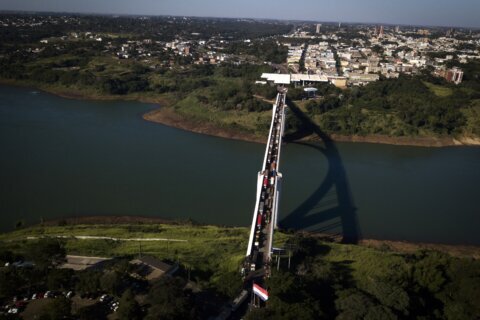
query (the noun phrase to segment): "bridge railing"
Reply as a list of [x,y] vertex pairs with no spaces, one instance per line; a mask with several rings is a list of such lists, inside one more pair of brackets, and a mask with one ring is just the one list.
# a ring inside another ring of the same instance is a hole
[[[281,179],[282,175],[278,173],[282,139],[285,123],[284,102],[285,104],[285,93],[279,93],[276,98],[276,102],[273,106],[271,123],[265,153],[262,169],[257,176],[257,193],[254,211],[246,255],[247,257],[251,256],[254,249],[254,240],[257,233],[263,229],[263,222],[259,228],[257,220],[264,219],[265,213],[259,218],[259,211],[260,207],[262,190],[262,184],[265,177],[268,179],[265,175],[267,170],[271,172],[272,163],[268,162],[269,156],[274,155],[275,167],[275,174],[269,178],[274,180],[273,185],[274,185],[272,194],[270,196],[272,199],[270,208],[268,208],[270,212],[269,223],[269,230],[267,230],[267,240],[266,247],[263,252],[264,257],[267,261],[270,257],[273,238],[273,227],[277,227],[277,217],[279,198],[279,190],[281,187]],[[272,147],[276,145],[276,150]]]

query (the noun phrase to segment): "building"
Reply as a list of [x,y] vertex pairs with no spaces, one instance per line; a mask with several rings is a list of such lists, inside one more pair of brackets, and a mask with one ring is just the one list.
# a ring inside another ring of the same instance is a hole
[[88,269],[102,269],[102,266],[107,262],[113,259],[104,257],[83,256],[67,255],[65,263],[58,268],[65,268],[72,269],[78,271]]
[[148,256],[144,256],[133,260],[129,262],[136,267],[132,273],[139,277],[145,279],[149,281],[153,281],[165,275],[173,275],[179,268],[178,264],[171,265],[160,260],[156,258]]
[[334,77],[329,77],[329,79],[330,83],[331,83],[337,87],[341,88],[345,88],[347,85],[347,78],[342,76],[336,76]]
[[352,72],[347,74],[348,79],[348,83],[351,85],[364,85],[370,82],[378,81],[379,79],[379,75],[377,74],[367,74],[355,72]]
[[454,67],[454,68],[447,70],[445,75],[445,79],[450,82],[452,82],[456,84],[460,84],[462,82],[463,78],[463,72],[461,69]]
[[319,34],[321,29],[322,24],[321,26],[321,24],[317,24],[316,27],[316,33]]
[[306,98],[310,99],[311,98],[315,98],[316,96],[316,92],[319,90],[316,88],[311,87],[308,87],[304,88],[304,93]]
[[300,86],[311,85],[317,83],[326,83],[329,81],[327,76],[326,75],[322,75],[314,74],[316,75],[300,74],[291,74],[290,77],[290,81],[296,86]]
[[[347,82],[347,78],[342,76],[323,74],[316,74],[312,75],[304,74],[283,74],[267,73],[263,73],[261,76],[262,79],[266,79],[266,81],[276,84],[288,84],[292,83],[296,86],[303,86],[324,83],[330,83],[336,86],[341,88],[346,87]],[[369,76],[374,76],[378,77],[378,75],[366,75]]]
[[261,76],[262,79],[265,79],[269,82],[273,82],[275,84],[290,84],[290,74],[285,74],[267,73],[263,73]]
[[450,69],[444,69],[442,68],[435,70],[433,74],[437,76],[441,77],[445,79],[449,82],[452,82],[456,84],[460,84],[462,82],[463,78],[463,73],[464,73],[460,68],[454,67]]

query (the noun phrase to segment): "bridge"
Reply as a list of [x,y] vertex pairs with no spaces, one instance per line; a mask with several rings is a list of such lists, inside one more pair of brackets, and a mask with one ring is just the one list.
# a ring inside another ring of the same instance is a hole
[[285,125],[286,94],[287,90],[280,87],[273,107],[271,124],[262,167],[257,176],[257,187],[255,207],[253,215],[247,250],[242,272],[248,290],[253,290],[257,294],[253,296],[253,304],[257,306],[261,305],[259,297],[264,301],[268,299],[268,294],[264,289],[264,281],[270,274],[270,268],[274,230],[277,229],[279,200],[281,191],[282,175],[279,171],[282,141]]

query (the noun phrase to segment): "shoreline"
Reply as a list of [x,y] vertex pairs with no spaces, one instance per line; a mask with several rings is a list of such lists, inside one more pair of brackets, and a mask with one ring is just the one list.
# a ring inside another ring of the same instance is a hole
[[173,110],[173,108],[164,106],[148,112],[142,115],[143,119],[149,122],[160,124],[179,129],[195,133],[207,135],[221,138],[237,140],[248,142],[259,143],[265,144],[267,142],[267,138],[262,138],[250,133],[243,132],[228,128],[222,128],[210,123],[202,123],[198,121],[187,119]]
[[[221,128],[210,123],[201,123],[187,119],[183,116],[177,113],[170,106],[162,107],[146,113],[142,116],[144,120],[192,132],[224,138],[266,144],[267,138],[261,138],[255,135],[247,133],[242,133],[236,130],[227,128]],[[366,143],[402,146],[427,147],[447,147],[470,146],[480,146],[480,138],[466,138],[458,139],[451,137],[393,137],[382,135],[370,135],[360,136],[356,135],[348,136],[337,134],[331,134],[330,138],[335,142]],[[313,138],[308,136],[298,141],[319,141],[317,137]]]
[[[86,92],[75,90],[53,88],[49,86],[40,86],[34,83],[28,83],[16,80],[4,79],[0,79],[0,85],[12,86],[36,89],[57,96],[68,99],[99,101],[135,101],[143,103],[155,104],[158,107],[142,115],[142,119],[152,123],[156,123],[191,132],[199,134],[203,134],[216,137],[263,144],[267,143],[267,137],[259,137],[251,133],[243,132],[230,128],[223,128],[215,124],[186,119],[183,115],[176,113],[172,107],[173,103],[168,97],[164,96],[150,97],[139,94],[121,96],[100,94],[96,95]],[[366,143],[421,147],[444,147],[467,146],[480,146],[480,137],[464,137],[460,138],[448,137],[394,137],[382,135],[364,135],[366,136],[352,135],[348,136],[337,134],[329,134],[330,138],[335,142]],[[308,137],[308,136],[298,141],[318,141],[318,138]]]
[[[209,226],[228,228],[248,228],[248,226],[243,227],[228,225],[202,224],[189,219],[183,220],[174,220],[157,217],[137,216],[113,216],[87,216],[58,218],[27,226],[21,229],[26,229],[42,227],[90,225],[108,225],[112,227],[122,225],[137,224],[141,225],[146,224],[161,224],[196,227]],[[375,239],[360,239],[356,245],[382,250],[406,253],[412,253],[423,250],[433,250],[447,253],[456,257],[471,257],[475,259],[480,259],[480,245],[445,244],[441,243],[414,242],[399,240]],[[296,232],[316,237],[326,242],[342,243],[342,236],[298,230]],[[14,230],[1,233],[15,232]]]

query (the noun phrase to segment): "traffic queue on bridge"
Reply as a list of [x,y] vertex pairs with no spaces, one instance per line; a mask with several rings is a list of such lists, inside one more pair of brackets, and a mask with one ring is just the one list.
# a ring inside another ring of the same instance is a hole
[[[255,233],[250,255],[246,260],[246,264],[242,272],[245,276],[249,272],[256,271],[264,263],[258,263],[262,261],[268,263],[265,258],[269,256],[268,253],[260,250],[267,239],[268,230],[267,226],[272,222],[272,214],[274,203],[275,184],[277,177],[277,166],[279,146],[281,142],[281,136],[282,132],[281,127],[282,108],[276,108],[272,126],[270,142],[267,148],[267,155],[265,165],[261,173],[263,177],[260,194],[259,205],[256,214],[256,220]],[[269,270],[264,270],[268,273]]]
[[252,223],[247,254],[241,272],[244,282],[243,290],[239,294],[232,304],[224,308],[216,320],[227,320],[239,307],[245,300],[250,292],[252,295],[250,306],[259,307],[264,306],[269,297],[268,292],[265,287],[265,278],[270,276],[270,254],[273,236],[273,228],[272,223],[275,223],[276,205],[278,194],[277,188],[281,178],[281,174],[277,171],[279,166],[280,146],[282,139],[284,120],[285,112],[284,114],[286,88],[279,88],[279,92],[272,117],[272,125],[270,130],[267,148],[265,155],[262,171],[258,173],[257,188],[257,201]]

